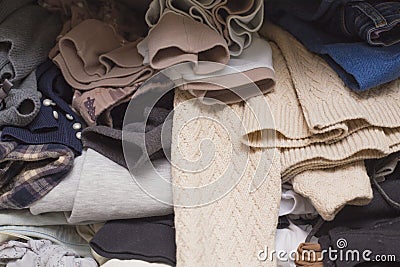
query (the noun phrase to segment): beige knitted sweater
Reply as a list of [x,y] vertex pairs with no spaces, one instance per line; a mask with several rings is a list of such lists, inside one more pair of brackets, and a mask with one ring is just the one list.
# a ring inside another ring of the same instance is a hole
[[[337,75],[322,58],[310,52],[289,33],[274,25],[265,23],[260,33],[272,40],[271,45],[273,49],[274,61],[277,77],[277,83],[274,91],[266,95],[251,99],[253,106],[258,107],[257,102],[268,100],[274,121],[273,125],[268,122],[269,112],[264,110],[255,110],[253,115],[246,108],[244,116],[244,121],[248,130],[242,141],[252,147],[265,147],[276,146],[281,148],[282,155],[281,159],[283,180],[287,181],[302,172],[312,169],[322,169],[340,166],[365,159],[382,157],[399,150],[400,138],[400,80],[358,95],[346,87]],[[255,116],[258,118],[255,124]],[[275,140],[271,140],[275,136]]]
[[[218,200],[195,208],[175,207],[175,218],[177,253],[177,266],[276,266],[276,262],[267,261],[263,262],[258,259],[257,254],[266,247],[274,249],[277,222],[281,191],[279,151],[274,150],[266,154],[260,149],[247,149],[241,142],[241,134],[235,130],[240,128],[239,124],[243,117],[243,105],[237,104],[222,108],[207,106],[189,101],[192,97],[186,92],[176,90],[172,147],[172,162],[174,166],[172,170],[173,181],[176,186],[194,187],[205,186],[217,180],[227,172],[232,176],[240,175],[241,179],[234,187]],[[181,204],[194,198],[207,200],[212,190],[205,191],[203,196],[190,195],[183,191],[174,190],[174,204]],[[215,151],[210,164],[198,171],[194,171],[186,165],[185,160],[192,161],[195,165],[202,166],[202,158],[215,145]],[[251,192],[250,185],[255,176],[263,176],[268,174],[265,181],[255,192]],[[264,160],[266,156],[271,158],[272,166]],[[204,145],[208,138],[214,145]],[[240,160],[243,156],[247,157],[246,162]],[[233,118],[237,115],[238,120]]]

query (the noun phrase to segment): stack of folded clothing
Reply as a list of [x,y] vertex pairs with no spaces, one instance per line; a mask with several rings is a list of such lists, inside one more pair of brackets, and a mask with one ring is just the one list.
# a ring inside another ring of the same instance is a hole
[[[128,0],[2,0],[0,6],[0,265],[13,266],[83,267],[156,266],[398,266],[400,257],[398,246],[400,211],[399,186],[400,158],[400,2],[393,0],[317,0],[302,2],[291,0],[142,0],[140,10]],[[324,253],[332,249],[345,254],[369,250],[371,259],[388,256],[378,264],[366,259],[332,258]]]

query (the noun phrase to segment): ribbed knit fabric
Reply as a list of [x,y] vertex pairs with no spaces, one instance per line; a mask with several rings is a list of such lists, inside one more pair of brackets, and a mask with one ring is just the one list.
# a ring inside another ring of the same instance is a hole
[[[247,166],[242,164],[232,164],[234,169],[229,169],[233,175],[242,174],[241,179],[232,190],[220,199],[207,205],[193,208],[175,207],[175,218],[177,253],[177,266],[276,266],[276,261],[260,262],[256,254],[265,247],[274,248],[275,235],[278,218],[278,213],[281,194],[279,152],[275,150],[272,166],[259,163],[264,151],[257,149],[247,151],[240,142],[240,134],[228,136],[226,130],[236,130],[240,128],[227,107],[223,110],[214,107],[186,101],[192,98],[189,93],[176,90],[175,95],[175,109],[173,125],[172,156],[173,165],[178,166],[172,168],[173,183],[179,186],[192,187],[206,185],[220,178],[227,170],[227,166],[239,158],[247,155]],[[199,172],[194,172],[178,168],[183,165],[182,157],[188,160],[198,160],[201,156],[199,145],[203,140],[210,138],[215,146],[215,153],[212,161],[207,168]],[[253,176],[269,174],[263,184],[254,192],[250,192],[250,186]],[[174,190],[174,203],[179,203],[184,199],[191,198],[184,192]],[[243,115],[243,105],[236,104],[229,106],[240,119]],[[188,122],[189,117],[195,119]],[[211,120],[206,117],[216,119]]]
[[35,72],[33,71],[19,84],[14,86],[4,100],[4,105],[0,102],[0,127],[5,126],[16,126],[23,127],[28,125],[36,117],[39,112],[40,108],[40,98],[39,94],[37,90],[37,85]]
[[60,22],[56,15],[51,15],[43,8],[33,4],[34,1],[20,0],[14,1],[0,1],[0,80],[6,78],[14,85],[4,100],[4,105],[0,103],[0,127],[5,125],[18,126],[23,127],[30,123],[38,113],[40,106],[39,95],[37,91],[36,80],[34,72],[37,66],[45,60],[61,27]]
[[[266,22],[259,33],[277,44],[282,53],[283,58],[275,54],[274,63],[277,73],[277,83],[275,91],[265,97],[270,104],[275,118],[275,124],[280,136],[278,146],[285,147],[293,147],[302,146],[317,142],[333,142],[344,138],[360,129],[373,126],[387,128],[400,128],[400,79],[363,93],[356,93],[347,88],[332,68],[320,57],[310,52],[290,34],[277,26]],[[254,139],[251,143],[252,146],[265,146],[265,140]],[[260,133],[253,126],[253,130],[259,137]],[[264,130],[271,130],[265,126]]]
[[361,206],[369,203],[373,196],[370,180],[366,172],[363,160],[355,163],[338,168],[322,170],[314,170],[306,171],[296,176],[292,181],[294,190],[298,193],[310,199],[313,205],[324,220],[328,221],[333,220],[336,214],[346,205],[357,205]]
[[[49,52],[55,41],[55,39],[61,28],[61,22],[56,15],[50,15],[43,7],[28,4],[21,7],[15,11],[6,19],[0,25],[0,44],[8,43],[6,53],[0,53],[0,62],[6,62],[6,64],[1,64],[0,75],[8,74],[12,75],[10,81],[19,81],[29,74],[41,63],[45,61]],[[2,1],[0,4],[0,9],[8,5],[8,1]],[[7,62],[2,58],[7,56]]]
[[[81,121],[65,100],[59,94],[58,90],[65,95],[67,90],[72,93],[72,89],[64,80],[59,69],[50,61],[48,61],[37,68],[37,81],[39,90],[42,94],[42,101],[51,100],[56,106],[41,105],[39,113],[29,125],[23,128],[19,127],[4,127],[1,136],[1,141],[15,141],[19,143],[30,144],[49,144],[51,143],[64,145],[72,149],[75,155],[80,155],[82,150],[82,141],[75,136],[83,129],[73,129],[74,124],[79,123],[83,126]],[[67,114],[72,116],[72,120],[67,119]],[[58,118],[54,118],[54,112],[57,112]],[[60,79],[65,82],[61,83]]]
[[[249,100],[256,116],[247,108],[244,115],[247,133],[242,141],[253,147],[270,147],[275,145],[281,149],[282,178],[284,183],[304,171],[331,168],[351,163],[360,160],[383,157],[398,150],[400,141],[400,108],[399,104],[400,86],[400,80],[388,84],[386,88],[377,88],[361,94],[356,94],[346,87],[334,71],[320,57],[309,52],[290,34],[271,24],[266,23],[260,33],[270,38],[274,54],[274,64],[277,71],[277,85],[274,92]],[[269,103],[273,120],[267,111],[261,109],[257,101],[265,101]],[[276,133],[276,138],[271,140],[271,132]]]

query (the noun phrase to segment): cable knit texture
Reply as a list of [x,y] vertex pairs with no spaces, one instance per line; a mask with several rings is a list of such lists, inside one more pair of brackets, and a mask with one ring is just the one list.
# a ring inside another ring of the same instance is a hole
[[[242,174],[241,179],[232,190],[220,199],[207,205],[194,208],[175,207],[175,218],[177,253],[177,266],[276,266],[276,261],[260,262],[256,254],[265,247],[274,248],[275,234],[281,193],[279,152],[275,150],[271,154],[272,166],[268,164],[261,164],[257,166],[263,153],[260,149],[246,150],[240,141],[240,133],[236,136],[227,134],[228,129],[240,129],[229,110],[230,109],[241,119],[243,115],[243,105],[237,104],[222,109],[214,106],[209,106],[185,101],[193,97],[188,93],[176,89],[175,96],[175,110],[173,127],[172,160],[176,166],[180,166],[182,161],[178,156],[180,152],[188,161],[197,160],[202,156],[200,144],[206,139],[210,138],[215,146],[215,153],[212,161],[207,168],[199,172],[186,171],[176,167],[172,168],[173,181],[175,185],[188,187],[203,186],[218,179],[227,169],[229,163],[248,154],[247,167],[242,164],[233,164],[232,174]],[[263,184],[254,193],[249,189],[253,176],[269,174]],[[174,203],[180,203],[182,199],[192,197],[174,190]]]
[[[255,108],[255,117],[250,110],[245,110],[246,133],[242,141],[253,147],[270,147],[276,144],[281,150],[282,177],[284,182],[305,171],[312,169],[323,169],[335,167],[366,159],[383,157],[398,150],[400,141],[400,108],[398,104],[400,100],[400,80],[387,84],[385,88],[377,88],[360,94],[356,94],[346,87],[337,75],[322,58],[311,53],[292,36],[278,27],[266,22],[260,33],[272,40],[274,59],[277,76],[277,85],[274,92],[250,100]],[[257,102],[266,100],[270,105],[271,113],[275,123],[271,124],[270,114],[261,109],[257,110]]]
[[359,205],[357,206],[367,205],[372,199],[373,195],[369,177],[366,172],[363,160],[359,162],[341,167],[341,168],[322,170],[312,171],[314,170],[306,171],[296,176],[293,180],[293,187],[296,192],[310,199],[313,205],[321,216],[324,219],[328,221],[333,220],[336,214],[346,205]]

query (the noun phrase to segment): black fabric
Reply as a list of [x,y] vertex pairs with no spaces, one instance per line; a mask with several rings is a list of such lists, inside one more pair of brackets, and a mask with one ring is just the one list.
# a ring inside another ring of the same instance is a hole
[[[325,235],[331,229],[338,227],[348,227],[354,229],[359,229],[373,225],[379,220],[395,218],[400,216],[400,211],[389,205],[385,198],[378,192],[377,188],[373,187],[373,199],[367,206],[347,206],[337,214],[334,220],[330,222],[325,222],[317,234],[317,236]],[[385,181],[379,184],[388,196],[393,200],[400,203],[400,171],[396,170],[393,174],[387,177]]]
[[[343,267],[347,267],[358,266],[360,263],[367,267],[373,261],[380,261],[378,266],[391,265],[400,266],[400,248],[399,244],[400,236],[400,217],[394,219],[377,222],[374,226],[355,230],[345,227],[340,227],[330,230],[328,235],[320,238],[319,241],[322,250],[328,250],[330,246],[332,250],[336,250],[333,255],[337,255],[337,260],[333,261],[334,258],[324,257],[324,266],[328,267],[332,266]],[[366,251],[370,251],[370,253],[362,254]],[[351,253],[357,251],[358,254],[353,254]]]
[[159,262],[171,265],[176,265],[176,249],[175,238],[174,215],[165,216],[124,220],[117,220],[108,222],[98,231],[90,242],[90,246],[100,255],[107,258],[114,258],[124,260],[129,260],[133,259],[146,261],[151,263],[155,262]]

